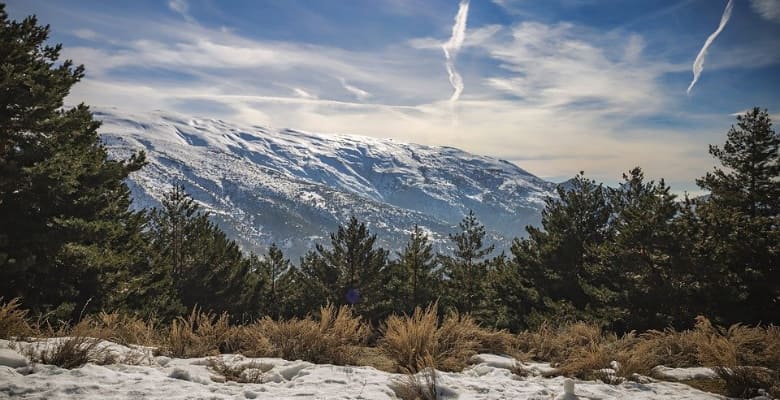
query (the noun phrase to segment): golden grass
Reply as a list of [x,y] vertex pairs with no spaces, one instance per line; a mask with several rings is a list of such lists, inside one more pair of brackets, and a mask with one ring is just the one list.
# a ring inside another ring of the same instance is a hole
[[264,371],[261,364],[257,362],[248,362],[231,365],[226,364],[222,357],[212,357],[207,360],[207,366],[216,373],[223,377],[225,381],[231,381],[239,383],[261,383],[264,375]]
[[150,320],[146,321],[135,316],[116,312],[101,312],[87,318],[88,323],[98,332],[100,336],[113,342],[125,345],[133,344],[147,346],[153,346],[160,342],[160,333],[157,329],[154,320]]
[[[728,328],[716,327],[705,317],[698,317],[694,330],[678,331],[670,328],[662,331],[649,331],[639,335],[632,333],[619,337],[612,333],[602,331],[598,325],[580,322],[566,324],[555,327],[546,322],[534,331],[528,331],[518,334],[518,346],[527,356],[536,360],[549,362],[558,369],[558,374],[586,379],[600,379],[609,383],[616,383],[642,375],[651,375],[653,366],[662,365],[677,367],[707,366],[715,368],[729,389],[728,393],[737,393],[745,382],[752,381],[762,385],[764,375],[751,367],[761,367],[776,371],[780,365],[780,329],[775,326],[764,327],[735,324]],[[614,361],[618,367],[614,373],[604,371],[615,366]]]
[[437,386],[437,373],[435,367],[435,363],[432,357],[429,355],[422,358],[413,370],[407,370],[403,376],[395,379],[391,382],[390,387],[398,398],[402,400],[435,400],[439,398],[439,390]]
[[21,309],[19,299],[12,299],[7,302],[3,302],[3,298],[0,296],[0,338],[7,339],[24,337],[33,335],[34,331],[27,318],[28,311]]
[[[674,367],[709,366],[718,373],[717,386],[729,395],[738,396],[757,393],[759,388],[780,396],[780,327],[733,325],[727,328],[716,326],[704,317],[698,317],[694,329],[683,332],[670,329],[618,336],[602,330],[598,324],[580,322],[557,325],[543,323],[535,330],[516,334],[483,328],[471,316],[453,313],[439,319],[436,303],[424,309],[417,308],[411,316],[390,316],[383,325],[377,349],[365,347],[371,329],[347,307],[337,308],[331,305],[321,308],[318,318],[311,317],[276,320],[267,317],[246,325],[232,326],[228,314],[204,313],[196,307],[187,317],[179,317],[166,327],[159,327],[153,319],[144,320],[132,315],[115,312],[103,312],[84,318],[74,326],[62,321],[52,324],[45,315],[32,322],[17,298],[4,303],[0,300],[0,338],[21,339],[32,337],[64,337],[61,341],[36,354],[30,354],[33,361],[73,368],[88,362],[102,363],[115,361],[99,342],[103,339],[121,344],[157,347],[161,353],[176,357],[203,357],[234,351],[252,357],[276,357],[342,365],[371,363],[380,369],[407,374],[398,385],[402,398],[427,398],[435,384],[435,375],[425,374],[428,370],[461,371],[478,351],[551,362],[558,374],[615,383],[651,373],[656,364]],[[212,360],[212,369],[222,372],[228,379],[253,381],[254,368],[233,369]]]
[[[295,318],[284,321],[276,321],[267,317],[257,322],[245,330],[246,334],[255,337],[265,337],[268,342],[267,356],[281,357],[290,360],[298,359],[318,363],[329,363],[339,365],[354,364],[360,354],[360,346],[364,344],[368,338],[369,330],[360,317],[354,316],[351,308],[346,306],[336,309],[332,304],[321,308],[319,321],[309,317],[302,319]],[[267,343],[263,343],[260,347],[265,347]]]
[[229,317],[226,312],[218,316],[212,313],[201,312],[196,306],[187,318],[179,317],[172,321],[167,335],[163,339],[163,351],[170,356],[187,358],[214,355],[237,348],[236,329],[229,324]]
[[419,371],[420,366],[428,367],[424,361],[430,359],[435,368],[446,371],[460,371],[466,366],[470,358],[480,351],[499,353],[506,353],[514,351],[514,338],[507,332],[490,330],[479,326],[471,316],[454,313],[448,315],[440,325],[438,324],[437,305],[433,304],[424,309],[417,307],[411,316],[389,316],[382,330],[383,336],[379,343],[380,349],[395,362],[397,371]]

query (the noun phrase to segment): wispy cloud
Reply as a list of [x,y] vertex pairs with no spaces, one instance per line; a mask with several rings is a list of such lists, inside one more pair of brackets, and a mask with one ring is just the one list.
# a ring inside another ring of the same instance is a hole
[[728,22],[730,18],[733,8],[733,0],[729,0],[724,11],[718,27],[707,39],[698,54],[692,66],[693,74],[693,78],[687,89],[687,94],[690,95],[691,91],[697,82],[703,70],[704,62],[706,56],[709,48],[714,41],[723,30]]
[[339,80],[343,88],[355,96],[356,99],[361,100],[365,100],[371,97],[371,93],[357,87],[349,84],[344,78],[340,78]]
[[185,20],[192,21],[193,19],[189,13],[189,5],[186,0],[169,0],[168,5],[169,9],[177,13],[182,16]]
[[[162,109],[275,127],[288,127],[323,132],[362,134],[432,145],[450,145],[477,153],[514,160],[529,171],[547,177],[571,176],[582,169],[598,179],[617,180],[621,170],[640,164],[649,175],[691,180],[712,165],[705,144],[718,142],[730,117],[720,114],[693,124],[696,130],[636,123],[640,119],[666,118],[682,100],[676,92],[690,64],[681,57],[675,61],[660,56],[653,38],[628,30],[595,28],[576,23],[533,22],[525,17],[522,22],[497,25],[467,26],[468,4],[460,7],[452,25],[440,12],[429,34],[438,38],[401,38],[395,43],[354,48],[333,43],[326,45],[250,36],[244,30],[214,28],[179,16],[122,21],[123,16],[89,15],[96,23],[80,23],[69,31],[82,27],[96,33],[89,42],[64,48],[64,56],[87,66],[87,76],[71,93],[70,101],[99,105],[114,105],[130,111]],[[460,84],[442,79],[442,48],[449,52],[452,74],[460,77]],[[713,52],[708,61],[707,70],[736,66]],[[470,67],[456,70],[455,57],[468,49]],[[452,125],[452,105],[458,101],[458,125]],[[440,30],[452,28],[452,34],[447,43]],[[110,29],[135,24],[117,34]],[[463,96],[463,80],[469,84],[468,96]],[[676,86],[669,84],[668,76],[676,76]],[[472,14],[479,3],[471,3]]]
[[750,0],[751,7],[760,15],[767,20],[776,22],[780,22],[780,0]]
[[442,45],[446,61],[446,66],[450,82],[454,90],[449,102],[453,103],[457,101],[463,91],[464,87],[463,79],[456,69],[454,64],[457,54],[462,46],[465,39],[466,26],[468,14],[469,4],[468,0],[464,0],[460,2],[458,12],[455,17],[452,29],[452,34],[448,42]]

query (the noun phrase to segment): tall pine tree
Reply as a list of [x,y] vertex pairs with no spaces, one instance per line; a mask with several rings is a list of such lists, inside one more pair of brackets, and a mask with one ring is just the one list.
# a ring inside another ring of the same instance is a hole
[[767,111],[755,108],[737,117],[737,126],[731,126],[724,147],[710,146],[710,154],[719,160],[725,168],[716,167],[696,182],[710,193],[709,200],[698,203],[697,212],[703,225],[702,241],[711,248],[708,262],[718,278],[724,283],[724,290],[739,288],[735,295],[721,300],[724,322],[753,322],[776,323],[780,320],[780,287],[776,284],[780,279],[780,222],[780,136],[774,131]]
[[437,300],[440,283],[440,277],[436,255],[433,251],[432,244],[426,232],[422,230],[419,226],[415,225],[407,243],[404,249],[397,253],[399,259],[393,263],[391,290],[393,294],[394,312],[411,314],[417,306],[424,307]]
[[485,228],[477,219],[473,211],[469,212],[459,224],[461,231],[455,234],[450,234],[450,239],[455,247],[452,256],[444,255],[439,258],[445,278],[444,284],[445,292],[445,305],[461,312],[476,314],[479,318],[485,311],[490,299],[488,281],[488,274],[493,262],[487,257],[494,251],[494,245],[487,245],[484,241],[486,234]]
[[35,17],[29,17],[20,22],[11,21],[0,3],[0,222],[0,297],[21,297],[24,306],[36,312],[57,309],[56,316],[67,319],[74,317],[85,303],[93,310],[108,304],[123,269],[136,262],[137,235],[144,220],[130,210],[130,193],[123,180],[145,163],[143,153],[135,154],[128,160],[110,161],[97,133],[98,123],[84,104],[65,110],[62,104],[71,87],[84,76],[84,66],[76,66],[69,60],[59,61],[61,45],[47,46],[49,26],[39,26]]
[[381,248],[375,247],[376,235],[371,234],[365,224],[358,221],[355,217],[351,217],[347,225],[340,225],[337,231],[331,234],[330,247],[326,247],[321,244],[316,245],[316,252],[311,252],[302,259],[299,278],[307,292],[299,294],[306,302],[314,306],[328,301],[336,305],[353,305],[356,312],[372,321],[377,321],[389,311],[390,300],[386,290],[389,276],[388,265],[388,252]]
[[570,188],[557,187],[558,198],[548,198],[542,214],[542,228],[527,226],[528,238],[517,242],[511,249],[522,278],[536,287],[539,301],[535,307],[537,316],[532,323],[551,316],[558,318],[611,320],[613,311],[610,307],[616,298],[614,280],[599,262],[598,247],[611,238],[609,223],[612,212],[604,187],[583,176],[582,171],[572,181]]

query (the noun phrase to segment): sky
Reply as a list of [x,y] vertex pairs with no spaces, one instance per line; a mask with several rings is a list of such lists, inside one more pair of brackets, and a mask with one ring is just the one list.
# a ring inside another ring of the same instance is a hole
[[707,152],[708,144],[722,144],[737,114],[755,106],[768,109],[775,121],[780,120],[780,0],[472,0],[468,3],[455,0],[178,0],[163,1],[11,0],[5,8],[13,20],[35,13],[41,23],[51,24],[51,43],[63,43],[63,57],[86,66],[86,77],[72,89],[67,103],[114,107],[131,112],[162,110],[277,128],[363,135],[431,145],[450,146],[510,161],[547,180],[563,181],[582,171],[593,179],[614,185],[632,166],[641,166],[650,180],[664,178],[676,193],[700,193],[694,182],[717,163]]

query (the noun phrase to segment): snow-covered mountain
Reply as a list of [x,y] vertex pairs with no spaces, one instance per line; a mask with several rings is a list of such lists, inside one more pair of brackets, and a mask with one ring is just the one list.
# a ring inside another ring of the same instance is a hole
[[173,183],[180,183],[205,208],[211,212],[216,222],[249,251],[262,251],[272,242],[280,244],[292,258],[301,255],[318,241],[326,241],[329,234],[352,215],[365,222],[385,248],[400,249],[415,223],[425,228],[442,247],[448,245],[447,234],[457,231],[457,223],[472,208],[499,248],[506,248],[512,238],[523,234],[525,225],[538,223],[545,197],[551,194],[555,185],[541,179],[506,161],[475,155],[451,147],[433,147],[359,136],[311,133],[293,130],[273,130],[258,126],[246,126],[213,119],[192,118],[166,112],[132,115],[104,108],[94,110],[95,118],[104,121],[100,131],[110,153],[116,157],[125,157],[139,149],[146,150],[149,165],[132,175],[130,183],[137,207],[155,206]]

